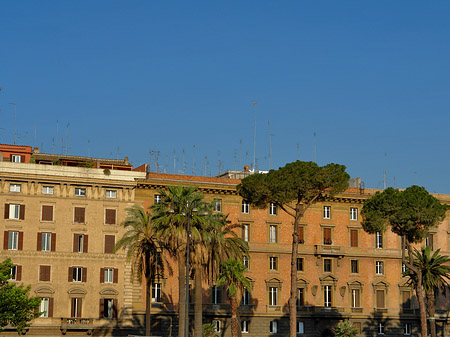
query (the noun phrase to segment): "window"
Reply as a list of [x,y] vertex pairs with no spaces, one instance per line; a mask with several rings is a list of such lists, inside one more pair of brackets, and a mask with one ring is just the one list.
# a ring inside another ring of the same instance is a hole
[[356,221],[357,219],[358,221],[358,209],[356,208],[351,207],[350,210],[350,220]]
[[376,261],[376,275],[383,275],[384,273],[384,268],[383,261]]
[[117,191],[115,190],[106,190],[106,198],[110,198],[114,199],[117,198]]
[[40,317],[42,318],[53,317],[53,298],[41,298],[41,302],[39,311],[43,313],[41,315]]
[[351,273],[357,274],[358,272],[359,274],[359,261],[357,260],[351,260]]
[[244,256],[243,261],[244,266],[248,269],[249,269],[249,258],[248,256]]
[[38,250],[43,251],[49,252],[51,251],[55,251],[55,244],[53,244],[52,239],[52,233],[44,232],[46,233],[38,233],[38,242],[37,247],[38,245]]
[[25,205],[13,204],[5,204],[5,212],[4,217],[5,219],[18,220],[24,220],[25,210]]
[[152,302],[161,302],[161,283],[153,283],[152,288]]
[[376,290],[376,307],[380,309],[386,308],[385,307],[385,291],[383,290]]
[[114,209],[105,209],[105,224],[109,225],[113,225],[117,224],[116,221],[116,210]]
[[10,184],[10,192],[21,192],[21,185],[19,184]]
[[215,328],[215,332],[216,332],[220,333],[221,331],[221,321],[219,320],[213,320],[212,323],[213,324]]
[[269,206],[269,214],[272,215],[277,215],[277,207],[275,203],[270,203]]
[[82,298],[71,298],[71,317],[75,317],[74,318],[83,316],[82,315]]
[[277,333],[278,324],[276,323],[279,323],[275,320],[271,321],[270,320],[269,331],[270,333],[275,334]]
[[100,317],[102,318],[106,318],[110,319],[118,317],[117,316],[117,301],[116,299],[106,298],[102,298],[104,299],[100,299]]
[[278,304],[278,287],[269,287],[269,305],[272,306],[277,306]]
[[401,296],[402,294],[402,309],[411,309],[411,292],[408,290],[403,290]]
[[352,229],[351,231],[350,229],[350,246],[353,247],[358,247],[358,230],[356,230]]
[[74,239],[73,252],[80,253],[87,253],[88,251],[88,235],[84,234],[74,234]]
[[411,323],[405,323],[404,328],[404,333],[402,334],[407,335],[411,335]]
[[84,224],[85,222],[85,208],[83,207],[74,207],[74,223],[80,223]]
[[272,271],[277,271],[278,269],[278,257],[271,256],[270,258],[269,256],[269,270]]
[[304,322],[300,321],[298,321],[297,324],[297,334],[304,334]]
[[331,206],[324,206],[323,209],[323,218],[326,219],[330,219],[331,217]]
[[13,265],[12,270],[11,268],[11,273],[10,280],[21,281],[22,267],[23,266],[17,265]]
[[75,196],[86,196],[86,189],[84,188],[75,188]]
[[382,249],[383,247],[383,233],[381,232],[376,232],[375,237],[376,235],[376,248],[378,249]]
[[213,286],[212,289],[212,303],[215,304],[220,304],[221,302],[221,289],[219,287],[215,286]]
[[304,242],[304,226],[303,228],[302,226],[298,228],[298,242],[299,244],[303,244]]
[[8,234],[8,250],[18,250],[19,234],[19,232],[13,231],[9,231]]
[[352,323],[354,327],[357,331],[358,334],[361,334],[361,323],[359,322],[354,322]]
[[405,264],[403,262],[401,266],[401,271],[402,273],[406,273],[407,268]]
[[351,289],[351,305],[353,308],[357,308],[360,307],[360,289]]
[[326,272],[331,272],[332,270],[332,260],[330,259],[324,259],[323,262],[323,271]]
[[158,194],[155,194],[154,197],[154,204],[159,204],[161,202],[162,198],[162,196]]
[[297,258],[297,271],[304,271],[304,258]]
[[114,269],[112,268],[104,268],[104,283],[113,283],[114,275]]
[[219,212],[223,211],[222,210],[222,200],[220,199],[214,199],[214,211]]
[[243,239],[245,242],[249,242],[250,229],[250,225],[248,224],[243,224],[242,227]]
[[105,235],[105,242],[104,253],[108,254],[112,254],[114,253],[115,245],[115,235]]
[[249,305],[250,303],[250,293],[247,288],[244,287],[244,289],[242,297],[242,305]]
[[41,220],[44,221],[53,221],[53,206],[47,205],[42,205],[41,210]]
[[277,243],[277,226],[275,225],[270,225],[269,228],[269,242],[272,243]]
[[17,155],[11,155],[11,157],[10,161],[13,162],[18,163],[22,162],[21,157],[23,156]]
[[52,186],[43,186],[42,193],[43,194],[54,194],[54,187]]
[[306,305],[305,304],[305,288],[298,288],[298,300],[297,305],[302,306]]
[[244,333],[248,333],[249,331],[249,321],[247,320],[242,320],[241,323],[241,332]]
[[81,267],[69,267],[69,282],[86,282],[87,277],[87,268]]
[[327,245],[331,245],[332,244],[331,229],[332,228],[323,228],[323,244]]
[[249,214],[249,212],[250,206],[248,202],[244,200],[242,200],[241,211],[244,214]]
[[324,288],[324,307],[331,307],[332,305],[332,287],[329,285],[325,285]]
[[432,251],[433,249],[434,251],[434,235],[430,233],[429,233],[425,239],[425,243],[426,247],[430,247]]
[[51,266],[40,266],[39,273],[39,281],[50,281],[50,274]]
[[385,331],[385,327],[383,323],[379,323],[377,327],[377,334],[382,335],[384,335]]

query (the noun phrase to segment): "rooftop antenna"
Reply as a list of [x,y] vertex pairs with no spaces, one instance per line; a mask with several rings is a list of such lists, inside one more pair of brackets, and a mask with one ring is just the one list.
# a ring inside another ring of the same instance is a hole
[[66,155],[68,154],[69,148],[69,139],[70,127],[70,123],[68,123],[66,127]]
[[152,156],[154,152],[153,150],[149,150],[149,164],[148,169],[150,173],[152,170],[151,168],[152,164]]
[[314,132],[314,162],[318,163],[317,162],[316,153],[316,132]]
[[235,163],[234,168],[235,172],[237,169],[237,149],[234,149],[234,154],[233,156],[234,160],[234,165]]
[[297,145],[297,150],[298,156],[298,160],[300,160],[300,147],[298,142]]
[[58,128],[59,124],[58,126],[59,122],[57,119],[56,124],[56,139],[58,139]]
[[269,140],[270,149],[269,156],[269,170],[273,169],[272,168],[272,144],[271,139],[272,135],[270,129],[270,120],[268,120],[268,124]]
[[196,147],[194,143],[193,148],[193,160],[192,171],[192,175],[195,175],[195,168],[196,170],[195,164],[196,166],[195,161],[195,147]]
[[160,172],[159,159],[160,151],[155,151],[155,170],[158,174]]
[[34,125],[34,147],[36,147],[36,129],[37,131],[36,125]]
[[55,137],[52,137],[52,152],[54,155],[55,151]]
[[257,103],[256,101],[252,101],[252,103],[254,107],[254,126],[254,151],[253,166],[256,167],[256,126],[257,108]]
[[206,178],[207,172],[207,156],[205,156],[204,161],[204,175]]
[[14,105],[14,110],[15,108],[14,113],[14,145],[16,145],[17,131],[16,124],[17,126],[16,122],[17,108],[17,104],[12,102],[7,103],[13,105]]
[[239,156],[239,168],[242,169],[242,139],[240,139],[240,143]]
[[183,147],[182,154],[183,165],[183,169],[182,173],[185,174],[186,165],[185,158],[185,151]]
[[246,152],[246,162],[245,162],[247,166],[249,159],[249,155],[247,150]]

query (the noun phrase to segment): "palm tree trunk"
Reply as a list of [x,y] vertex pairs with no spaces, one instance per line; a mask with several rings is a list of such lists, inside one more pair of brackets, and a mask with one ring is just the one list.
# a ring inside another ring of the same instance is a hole
[[151,289],[152,283],[150,278],[146,278],[146,306],[145,325],[145,335],[150,337],[151,333]]
[[195,270],[195,306],[194,310],[195,316],[195,337],[202,337],[202,302],[203,298],[202,297],[202,275],[201,270],[199,265],[198,264]]
[[185,305],[186,301],[185,284],[185,276],[186,272],[185,267],[185,259],[184,252],[180,252],[178,261],[179,275],[179,304],[178,308],[179,312],[178,319],[179,320],[178,325],[178,337],[184,337],[185,329],[185,318],[186,310]]
[[435,295],[434,290],[428,290],[426,295],[427,299],[427,307],[429,316],[430,328],[431,337],[436,337],[436,323],[434,318],[435,312]]
[[235,297],[234,297],[230,299],[231,301],[231,323],[232,337],[238,337],[239,329],[238,319],[237,314],[237,302]]
[[427,337],[427,327],[426,312],[426,308],[424,298],[424,293],[422,288],[421,275],[420,276],[420,280],[418,280],[418,281],[416,285],[416,292],[419,304],[420,315],[421,327],[421,336],[423,337]]

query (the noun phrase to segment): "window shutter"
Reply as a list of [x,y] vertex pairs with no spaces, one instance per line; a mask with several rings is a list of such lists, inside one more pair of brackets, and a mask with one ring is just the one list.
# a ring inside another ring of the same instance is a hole
[[82,315],[82,298],[78,298],[77,313],[77,317],[81,317]]
[[118,270],[119,269],[115,268],[113,270],[113,283],[118,283]]
[[298,242],[301,244],[305,243],[304,242],[304,227],[299,227],[298,230]]
[[358,231],[356,230],[351,230],[351,247],[358,247]]
[[112,224],[110,225],[116,224],[116,210],[114,209],[106,209],[106,213],[105,214],[106,218],[105,220],[105,224]]
[[9,209],[10,205],[9,204],[5,204],[4,215],[4,219],[9,219]]
[[78,234],[74,234],[73,245],[73,252],[77,252],[78,236],[79,236]]
[[42,220],[45,221],[53,221],[53,206],[49,206],[43,205],[42,208]]
[[101,268],[100,271],[100,283],[104,283],[104,278],[105,274],[104,276],[105,272],[105,268]]
[[113,299],[113,318],[117,318],[117,299]]
[[383,308],[385,307],[384,302],[384,291],[382,290],[377,290],[377,308]]
[[51,251],[54,252],[56,251],[56,233],[51,233]]
[[19,232],[18,239],[18,250],[23,250],[23,232]]
[[331,244],[331,228],[325,228],[323,229],[324,243],[327,244]]
[[99,318],[104,318],[105,315],[104,314],[105,300],[104,299],[100,299],[99,306]]
[[76,300],[77,299],[73,298],[71,300],[71,317],[75,317],[76,313],[75,312],[75,306]]
[[53,305],[54,300],[53,298],[49,298],[48,311],[48,317],[53,317]]
[[[68,282],[73,282],[73,267],[69,267],[68,272]],[[72,316],[73,318],[73,315]]]
[[17,281],[21,281],[22,271],[22,267],[21,265],[17,265],[16,268],[16,279]]
[[22,156],[21,154],[20,158],[20,162],[23,163],[25,162],[25,156]]
[[20,220],[24,220],[25,218],[25,205],[21,205],[19,206],[20,212],[19,210],[20,215],[19,213],[19,218]]
[[83,252],[86,253],[88,252],[88,235],[84,235],[83,246]]
[[105,235],[105,253],[111,254],[114,253],[115,240],[115,236],[113,235]]
[[4,231],[4,243],[3,248],[4,250],[8,250],[9,233],[9,232],[10,231]]
[[87,268],[83,267],[82,270],[82,282],[86,282],[87,280]]
[[42,247],[42,233],[38,232],[37,235],[37,251],[41,251]]

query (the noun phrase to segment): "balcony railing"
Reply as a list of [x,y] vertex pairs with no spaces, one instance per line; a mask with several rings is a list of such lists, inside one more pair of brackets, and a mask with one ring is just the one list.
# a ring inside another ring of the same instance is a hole
[[75,318],[71,317],[73,318],[61,318],[61,330],[64,335],[66,334],[68,330],[86,330],[88,335],[92,335],[94,328],[93,324],[95,319],[91,318],[83,318],[79,317]]

